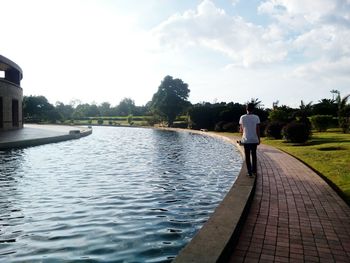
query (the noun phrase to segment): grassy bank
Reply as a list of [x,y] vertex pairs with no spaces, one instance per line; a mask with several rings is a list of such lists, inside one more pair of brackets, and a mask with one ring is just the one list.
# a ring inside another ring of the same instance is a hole
[[291,154],[304,162],[320,173],[337,186],[344,195],[348,203],[350,203],[350,134],[345,134],[335,131],[331,132],[321,132],[323,133],[315,132],[313,135],[311,140],[305,145],[298,145],[287,143],[282,140],[274,140],[263,138],[262,142],[280,149]]

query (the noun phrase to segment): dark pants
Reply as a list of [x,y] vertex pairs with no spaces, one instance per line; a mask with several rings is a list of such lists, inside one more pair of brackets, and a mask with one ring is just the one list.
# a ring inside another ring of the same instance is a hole
[[[256,154],[258,144],[254,143],[247,143],[249,144],[244,144],[245,156],[246,163],[248,172],[250,175],[257,172],[257,152]],[[252,165],[251,162],[251,158],[252,160]]]

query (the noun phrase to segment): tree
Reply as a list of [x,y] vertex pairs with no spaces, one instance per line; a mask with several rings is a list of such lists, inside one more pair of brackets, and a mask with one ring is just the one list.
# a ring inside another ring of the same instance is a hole
[[318,103],[313,105],[312,110],[312,115],[331,115],[335,117],[337,116],[337,114],[338,108],[336,103],[335,100],[331,99],[323,99],[318,102]]
[[339,91],[334,89],[330,91],[332,94],[332,100],[335,101],[335,98],[336,100],[338,93],[339,95]]
[[121,101],[120,102],[118,106],[117,105],[118,114],[122,116],[127,116],[131,114],[134,114],[136,106],[135,107],[135,102],[130,98],[125,98]]
[[78,104],[73,113],[73,117],[76,119],[84,118],[89,117],[95,117],[100,116],[100,113],[98,107],[94,104],[91,105],[86,103],[84,104]]
[[60,114],[63,120],[66,120],[71,118],[74,111],[74,107],[73,109],[72,105],[65,105],[64,103],[60,102],[56,102],[55,107],[56,111]]
[[170,76],[166,76],[161,83],[157,92],[153,96],[152,100],[151,107],[154,113],[158,114],[168,122],[168,126],[172,126],[176,118],[179,114],[183,113],[186,108],[190,105],[190,102],[187,100],[189,95],[190,90],[188,88],[188,84],[184,83],[181,79],[174,79]]
[[306,105],[302,99],[298,110],[294,114],[298,121],[302,122],[310,126],[311,126],[311,124],[308,118],[311,114],[312,110],[312,102],[310,102],[307,104]]
[[58,113],[53,105],[49,103],[45,96],[24,96],[23,101],[23,113],[25,121],[30,122],[40,122],[45,121],[54,122],[57,120],[61,119],[61,117],[59,113]]
[[[224,102],[212,104],[208,102],[204,102],[193,105],[190,109],[188,113],[189,117],[189,126],[194,129],[204,129],[213,130],[218,122],[220,122],[220,126],[226,122],[233,121],[234,116],[230,110]],[[244,113],[244,106],[242,111]]]
[[292,119],[293,114],[295,111],[295,110],[285,105],[279,106],[277,106],[279,105],[274,103],[273,110],[272,109],[269,113],[269,117],[268,117],[270,121],[277,122],[287,123],[288,122]]
[[261,101],[257,98],[250,98],[252,99],[248,102],[246,103],[249,104],[247,103],[252,103],[253,104],[255,109],[260,108],[261,108],[265,105],[262,105],[262,101]]
[[103,102],[98,108],[101,115],[102,116],[111,116],[111,107],[110,103],[107,102]]
[[90,104],[87,113],[88,118],[89,117],[95,117],[100,116],[100,112],[98,106],[95,104]]
[[342,98],[341,97],[339,90],[338,93],[336,100],[338,105],[338,116],[339,126],[342,130],[345,133],[349,132],[350,122],[350,106],[347,102],[350,96],[350,94],[347,95]]

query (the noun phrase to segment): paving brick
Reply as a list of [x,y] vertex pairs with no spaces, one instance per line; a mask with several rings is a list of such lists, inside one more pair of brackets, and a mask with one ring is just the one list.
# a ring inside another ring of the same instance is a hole
[[274,260],[274,255],[270,255],[266,254],[263,253],[263,255],[262,253],[260,259],[263,260],[270,260],[270,262],[273,262]]
[[294,158],[269,146],[261,145],[258,148],[258,174],[255,195],[246,221],[236,247],[232,248],[233,252],[230,262],[240,262],[245,254],[245,262],[289,262],[350,262],[350,208],[316,173]]
[[275,258],[275,262],[284,262],[288,263],[289,262],[289,258],[288,257],[284,257],[276,256]]

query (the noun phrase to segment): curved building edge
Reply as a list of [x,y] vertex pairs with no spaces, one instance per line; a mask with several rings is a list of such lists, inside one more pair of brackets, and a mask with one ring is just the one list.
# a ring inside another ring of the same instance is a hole
[[23,75],[22,69],[14,62],[4,56],[0,55],[0,132],[10,130],[19,129],[23,128],[23,91],[20,85]]

